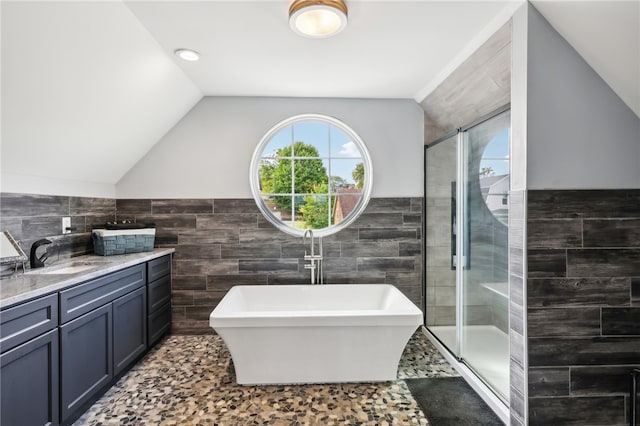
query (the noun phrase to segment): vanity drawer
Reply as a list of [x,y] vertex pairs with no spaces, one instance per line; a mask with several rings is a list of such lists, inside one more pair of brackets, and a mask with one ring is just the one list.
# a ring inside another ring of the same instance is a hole
[[140,264],[99,278],[60,292],[60,317],[61,323],[67,322],[116,299],[117,298],[145,285],[146,281],[146,275],[145,264]]
[[148,345],[150,347],[166,333],[170,330],[171,324],[171,304],[167,303],[152,314],[148,316]]
[[171,275],[167,275],[159,279],[148,284],[148,310],[149,314],[153,313],[159,308],[170,301],[171,295]]
[[147,273],[149,282],[155,281],[155,280],[166,275],[170,275],[171,271],[171,256],[167,255],[150,261],[147,263],[148,267]]
[[4,352],[17,346],[48,331],[53,329],[58,326],[58,295],[57,293],[43,297],[5,309],[0,312],[0,352]]

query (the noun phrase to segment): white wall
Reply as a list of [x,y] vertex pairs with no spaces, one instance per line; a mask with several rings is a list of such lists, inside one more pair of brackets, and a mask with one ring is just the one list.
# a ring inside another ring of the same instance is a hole
[[304,113],[320,113],[338,118],[354,129],[362,138],[370,152],[374,169],[372,197],[398,197],[423,196],[423,111],[414,100],[326,99],[238,97],[205,97],[116,184],[116,196],[122,198],[250,198],[249,166],[254,149],[264,134],[276,123],[291,116]]
[[528,31],[527,138],[528,174],[527,183],[528,189],[589,189],[640,188],[640,120],[598,75],[532,6],[529,11]]
[[1,30],[2,92],[1,166],[2,170],[2,191],[81,196],[114,196],[116,182],[170,129],[203,97],[200,91],[175,62],[174,55],[163,50],[127,7],[121,2],[30,2],[2,2]]

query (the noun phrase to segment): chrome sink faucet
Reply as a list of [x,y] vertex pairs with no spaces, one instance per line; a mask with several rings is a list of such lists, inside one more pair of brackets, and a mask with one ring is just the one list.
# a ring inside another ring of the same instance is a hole
[[323,255],[322,238],[318,237],[319,254],[315,255],[315,245],[313,231],[310,229],[306,229],[303,235],[303,244],[306,244],[307,236],[310,240],[310,254],[308,254],[305,248],[304,260],[309,262],[304,265],[304,269],[310,269],[311,273],[311,284],[323,284],[323,272],[322,265]]

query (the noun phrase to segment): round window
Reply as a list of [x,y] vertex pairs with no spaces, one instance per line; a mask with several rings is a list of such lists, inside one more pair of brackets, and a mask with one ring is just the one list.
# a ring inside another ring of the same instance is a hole
[[305,114],[289,118],[277,124],[266,133],[257,146],[251,162],[250,177],[251,189],[256,203],[267,220],[284,232],[301,237],[306,229],[312,229],[317,236],[324,236],[336,233],[354,221],[367,205],[372,187],[372,169],[370,157],[362,140],[351,128],[335,118],[316,114]]

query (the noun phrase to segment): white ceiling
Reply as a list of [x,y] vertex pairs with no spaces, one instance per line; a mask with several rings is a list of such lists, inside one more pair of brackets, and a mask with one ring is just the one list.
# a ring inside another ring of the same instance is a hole
[[[221,1],[55,1],[0,1],[2,25],[2,174],[115,184],[204,95],[391,98],[423,98],[503,24],[522,1],[349,0],[349,26],[335,38],[316,40],[299,37],[289,30],[287,12],[291,0]],[[640,0],[622,2],[534,2],[536,6],[640,117]],[[172,55],[175,48],[194,48],[202,53],[201,62],[185,63]]]
[[201,60],[196,63],[176,61],[206,95],[383,98],[411,98],[431,80],[497,16],[510,5],[503,1],[349,1],[349,22],[347,28],[335,37],[324,39],[310,39],[298,36],[290,30],[288,22],[288,0],[262,1],[240,1],[172,2],[125,1],[127,5],[168,54],[183,46],[201,52]]

